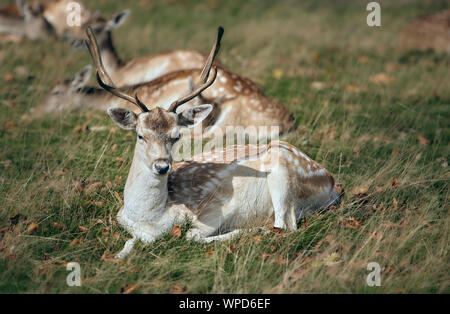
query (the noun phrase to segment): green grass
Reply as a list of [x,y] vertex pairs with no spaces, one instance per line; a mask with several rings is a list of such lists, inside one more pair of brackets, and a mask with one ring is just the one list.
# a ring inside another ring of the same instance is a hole
[[[225,31],[220,60],[231,70],[249,77],[258,83],[268,95],[282,102],[295,114],[298,130],[286,138],[334,173],[337,181],[343,183],[344,193],[340,207],[311,217],[294,232],[269,236],[247,233],[234,240],[203,245],[185,239],[186,225],[180,238],[168,235],[152,244],[139,244],[124,262],[116,262],[108,257],[119,251],[129,236],[114,220],[121,205],[114,193],[121,195],[130,164],[135,138],[116,128],[106,115],[98,112],[77,112],[48,117],[30,122],[20,117],[41,100],[55,81],[72,75],[91,61],[86,51],[74,51],[67,42],[1,45],[0,52],[0,148],[0,293],[117,293],[133,285],[137,286],[135,292],[162,293],[179,290],[189,293],[293,293],[311,292],[408,293],[414,292],[449,293],[449,171],[446,165],[449,154],[450,88],[449,55],[430,52],[415,53],[400,51],[395,43],[401,28],[412,17],[445,8],[445,1],[382,1],[382,28],[368,28],[364,1],[233,1],[127,1],[107,2],[90,0],[86,4],[109,15],[126,8],[133,9],[130,19],[113,34],[119,53],[125,58],[181,48],[208,50],[217,25],[224,25]],[[79,261],[82,272],[82,287],[66,286],[66,262]],[[367,287],[368,262],[378,262],[382,268],[381,287]],[[380,72],[396,79],[386,84],[374,84],[370,78]],[[102,183],[79,192],[77,187],[82,181]],[[79,131],[82,125],[107,127],[105,131]],[[25,66],[32,78],[22,77],[16,73],[17,66]],[[357,188],[368,190],[363,197],[354,194]],[[36,230],[29,230],[32,223],[38,223]],[[430,142],[421,145],[420,136]]]

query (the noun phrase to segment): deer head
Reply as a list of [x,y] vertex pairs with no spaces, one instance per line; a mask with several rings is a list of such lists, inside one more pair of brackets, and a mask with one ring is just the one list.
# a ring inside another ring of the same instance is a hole
[[74,104],[81,104],[77,97],[84,97],[79,93],[86,85],[89,81],[92,70],[92,65],[88,65],[75,74],[72,78],[61,81],[55,84],[43,101],[34,108],[31,109],[29,113],[36,117],[42,116],[46,114],[62,112],[68,110],[78,109]]
[[44,10],[41,4],[38,3],[32,6],[27,5],[24,1],[18,0],[17,5],[19,9],[22,13],[24,17],[24,32],[26,37],[32,40],[42,39],[47,40],[56,39],[57,35],[55,30],[51,24],[47,20],[44,16]]
[[146,166],[156,175],[166,175],[170,172],[172,160],[171,154],[172,146],[180,137],[180,129],[185,127],[192,128],[199,124],[209,115],[213,108],[210,104],[191,107],[181,106],[196,97],[213,83],[217,75],[217,69],[214,67],[210,78],[211,68],[220,47],[220,41],[223,34],[223,28],[219,27],[216,41],[201,73],[199,83],[185,96],[173,102],[167,110],[157,107],[150,109],[140,101],[137,95],[132,96],[117,89],[103,66],[94,31],[89,27],[87,31],[88,38],[86,42],[97,69],[97,80],[103,88],[116,96],[126,100],[138,107],[141,112],[137,114],[130,110],[122,108],[109,108],[107,112],[114,122],[120,127],[126,130],[133,130],[137,133],[136,154]]
[[[85,29],[90,26],[95,36],[99,47],[110,46],[112,47],[111,31],[116,28],[120,27],[126,20],[130,14],[130,10],[126,10],[116,14],[109,20],[102,17],[97,14],[93,15],[85,24]],[[78,49],[84,49],[86,48],[84,40],[84,36],[82,37],[78,38],[73,38],[72,42],[72,46]]]

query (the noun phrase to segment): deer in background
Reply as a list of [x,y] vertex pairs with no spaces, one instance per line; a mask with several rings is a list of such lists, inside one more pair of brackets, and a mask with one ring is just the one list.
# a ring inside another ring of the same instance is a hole
[[[92,14],[80,1],[70,0],[50,0],[46,1],[37,1],[31,2],[26,5],[26,9],[37,12],[38,11],[48,24],[50,24],[54,34],[51,36],[61,38],[65,36],[76,37],[81,36],[85,31],[85,25],[91,20],[99,18],[98,13]],[[23,0],[17,0],[15,3],[0,9],[0,16],[2,15],[19,20],[24,18],[24,7]],[[71,4],[79,5],[80,12],[79,10],[80,26],[75,25],[71,26],[67,23],[67,18],[69,13],[68,9]],[[45,34],[37,34],[34,39],[46,39]],[[34,27],[30,27],[31,30]]]
[[[214,104],[214,109],[208,119],[209,125],[215,125],[210,130],[210,135],[205,133],[204,137],[213,136],[217,129],[229,126],[280,126],[280,134],[284,134],[295,128],[295,122],[286,107],[272,99],[265,97],[252,82],[216,65],[217,73],[217,79],[210,87],[197,97],[196,101]],[[129,102],[125,99],[114,97],[104,90],[93,87],[84,87],[89,80],[91,67],[87,66],[73,78],[56,84],[42,103],[32,110],[31,114],[33,118],[51,113],[86,108],[92,109],[105,110],[110,106],[122,107],[136,111],[136,107],[130,107]],[[192,78],[200,76],[202,69],[195,69],[172,72],[150,82],[116,89],[126,94],[137,95],[146,103],[166,109],[174,101],[188,92],[191,88]],[[88,27],[89,48],[94,61],[98,69],[102,69],[103,73],[109,74],[102,61],[102,55],[100,51],[93,31]]]
[[26,39],[34,40],[41,39],[47,40],[56,38],[56,32],[52,25],[48,22],[43,13],[43,7],[39,4],[31,5],[25,4],[25,2],[21,0],[16,0],[16,7],[12,6],[0,10],[0,39],[4,41],[12,41],[17,42]]
[[[87,23],[87,26],[91,27],[97,40],[103,64],[105,68],[117,86],[130,86],[151,81],[166,74],[176,71],[187,69],[200,69],[207,59],[207,55],[197,51],[187,50],[179,50],[146,56],[134,59],[127,62],[123,61],[118,55],[114,46],[112,36],[112,31],[123,24],[130,14],[130,10],[126,10],[115,15],[109,20],[100,17]],[[84,47],[84,36],[72,41],[73,46],[80,48]]]
[[[209,78],[214,59],[217,54],[220,35],[219,29],[219,36],[201,73],[199,81],[188,95],[176,100],[166,109],[158,107],[149,108],[135,95],[129,94],[115,87],[111,79],[100,65],[93,41],[89,40],[88,45],[98,70],[97,78],[101,86],[114,95],[127,101],[138,109],[138,113],[125,108],[111,107],[107,111],[112,120],[123,129],[137,132],[136,148],[124,190],[124,205],[117,215],[118,222],[133,236],[115,257],[122,258],[129,254],[137,239],[150,244],[171,229],[175,223],[181,223],[187,218],[192,221],[192,227],[186,235],[188,239],[206,242],[229,239],[240,232],[243,228],[263,226],[270,220],[275,228],[295,230],[299,219],[311,212],[337,202],[338,197],[332,175],[295,147],[285,142],[275,142],[255,148],[248,145],[227,147],[172,165],[172,146],[180,139],[181,128],[192,128],[201,123],[213,111],[213,106],[206,104],[187,107],[186,103],[199,95],[213,83],[217,75],[217,69],[213,68]],[[230,150],[233,154],[232,160],[223,160],[223,156],[229,156]]]
[[404,29],[401,34],[399,41],[400,46],[403,48],[418,50],[423,50],[432,49],[438,52],[445,52],[450,53],[450,10],[444,11],[419,17],[412,20]]

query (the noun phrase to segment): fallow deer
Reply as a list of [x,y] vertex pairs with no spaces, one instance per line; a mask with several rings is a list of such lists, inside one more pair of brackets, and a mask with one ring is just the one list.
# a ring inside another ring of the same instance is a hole
[[[54,36],[60,38],[67,36],[71,37],[71,38],[79,36],[85,32],[84,27],[89,20],[94,20],[99,14],[92,14],[80,1],[68,0],[49,0],[47,1],[39,1],[29,2],[27,5],[27,9],[32,11],[39,8],[41,14],[50,25],[53,28]],[[12,4],[0,9],[0,14],[12,18],[19,19],[23,18],[23,1],[17,0],[16,3]],[[79,18],[80,25],[69,25],[68,21],[68,15],[72,12],[80,15],[76,18]],[[78,10],[77,12],[73,11],[69,11],[69,9]]]
[[[206,60],[207,55],[197,51],[187,50],[179,50],[140,57],[126,62],[119,57],[114,46],[112,36],[112,31],[116,28],[122,25],[130,14],[129,9],[114,15],[110,20],[100,17],[91,20],[86,23],[93,31],[97,40],[101,54],[103,64],[108,73],[118,87],[135,85],[151,81],[171,72],[188,69],[197,69],[201,68]],[[80,48],[84,47],[84,37],[74,38],[72,43],[74,47]]]
[[432,49],[438,52],[445,52],[450,53],[450,10],[439,12],[415,18],[404,28],[400,35],[399,44],[401,48],[417,50],[425,50]]
[[21,0],[17,0],[17,11],[12,7],[8,7],[0,11],[0,39],[3,41],[21,41],[24,39],[36,40],[41,39],[47,40],[56,38],[56,34],[55,30],[45,17],[43,14],[43,8],[38,4],[32,6],[25,4],[25,2]]
[[[216,66],[218,79],[206,90],[201,95],[203,102],[214,103],[214,110],[208,119],[215,127],[209,130],[212,137],[219,128],[223,129],[227,126],[279,126],[280,134],[285,134],[294,128],[295,122],[286,107],[272,99],[265,97],[259,89],[250,81],[220,67]],[[94,87],[84,87],[89,79],[90,67],[86,67],[72,79],[61,82],[54,86],[49,94],[42,103],[33,109],[32,116],[37,117],[48,113],[85,108],[104,110],[110,106],[123,106],[136,112],[136,108],[131,108],[126,100],[115,98],[105,91]],[[198,77],[202,69],[184,70],[170,73],[150,82],[117,89],[128,94],[137,94],[143,102],[166,109],[171,103],[189,90],[192,77]],[[102,72],[109,74],[103,63],[101,54],[93,31],[88,27],[88,34],[90,46],[90,51],[98,68],[102,68]]]
[[[239,233],[243,228],[263,226],[271,219],[275,228],[295,230],[299,219],[311,212],[335,203],[338,199],[333,176],[295,147],[285,142],[275,142],[255,148],[250,145],[227,147],[172,165],[172,147],[179,138],[181,129],[195,127],[209,115],[213,108],[207,104],[191,107],[183,104],[194,98],[211,85],[216,78],[217,70],[212,67],[212,77],[208,78],[218,46],[217,41],[201,73],[199,82],[189,94],[175,101],[166,109],[158,107],[148,108],[139,98],[116,88],[112,80],[98,63],[92,41],[87,41],[98,71],[97,77],[100,85],[113,94],[128,101],[138,109],[139,113],[124,108],[110,107],[107,111],[112,120],[120,127],[126,130],[134,130],[138,135],[133,159],[124,192],[124,205],[117,215],[118,222],[133,236],[115,257],[123,258],[129,253],[137,240],[149,243],[154,241],[170,230],[175,223],[179,223],[188,218],[193,224],[186,235],[188,239],[207,242],[228,239]],[[230,152],[234,154],[232,160],[223,160]]]

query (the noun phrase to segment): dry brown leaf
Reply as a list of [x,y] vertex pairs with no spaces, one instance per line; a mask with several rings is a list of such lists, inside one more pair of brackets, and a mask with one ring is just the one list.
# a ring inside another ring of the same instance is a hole
[[170,234],[177,237],[180,237],[182,233],[180,226],[178,224],[174,224],[172,231],[171,230]]
[[123,290],[122,294],[130,294],[134,292],[138,287],[138,285],[128,285],[124,288],[122,288]]
[[420,144],[425,146],[430,144],[430,140],[429,140],[424,137],[420,135],[418,135],[417,138]]
[[88,228],[81,225],[78,226],[79,231],[83,232],[87,232],[89,229]]
[[27,233],[30,233],[36,231],[38,228],[38,223],[34,222],[33,222],[28,226],[27,231]]
[[318,81],[315,81],[311,83],[311,88],[315,90],[321,90],[325,88],[326,87],[326,83]]
[[393,178],[392,182],[391,187],[398,187],[400,184],[397,178]]
[[393,199],[393,203],[394,209],[398,209],[398,202],[396,198],[394,196]]
[[173,294],[184,294],[186,291],[186,287],[185,287],[181,285],[172,285],[174,286],[170,287],[170,293]]
[[58,229],[62,229],[66,228],[66,225],[64,223],[58,222],[54,222],[53,225],[54,228]]
[[362,187],[358,186],[354,188],[353,193],[356,196],[360,197],[368,195],[369,189],[366,187]]
[[210,256],[214,256],[215,252],[212,247],[207,251],[206,250],[205,255]]
[[9,73],[4,76],[4,81],[7,82],[14,80],[14,76],[11,74]]
[[82,241],[81,240],[76,238],[76,239],[73,240],[69,245],[69,247],[71,247],[81,244]]
[[122,205],[123,201],[118,192],[116,191],[114,191],[114,194],[116,198],[119,202],[120,203],[121,203]]
[[395,78],[388,75],[384,73],[379,73],[374,75],[373,75],[369,78],[371,82],[378,84],[388,84],[396,80],[395,79]]
[[344,219],[342,220],[345,226],[345,227],[355,229],[359,229],[360,225],[360,223],[353,217],[349,218],[351,219]]
[[261,241],[261,237],[260,235],[257,235],[253,236],[253,241],[256,245],[257,244]]
[[54,175],[59,176],[67,174],[70,171],[66,168],[63,168],[65,169],[54,171],[53,173]]

